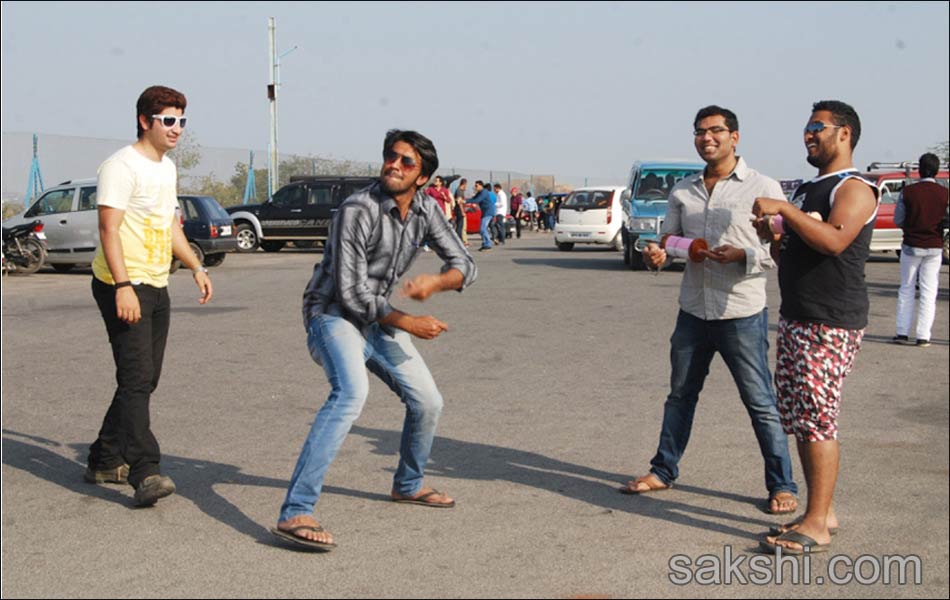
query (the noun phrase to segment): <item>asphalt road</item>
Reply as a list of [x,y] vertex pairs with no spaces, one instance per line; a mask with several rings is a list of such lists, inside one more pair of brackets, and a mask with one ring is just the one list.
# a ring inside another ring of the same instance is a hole
[[[188,272],[172,275],[172,324],[162,381],[152,400],[152,426],[163,447],[163,470],[177,481],[178,493],[149,509],[132,509],[131,487],[89,485],[81,481],[87,445],[93,441],[114,389],[112,360],[103,325],[91,296],[89,271],[4,278],[2,288],[2,597],[770,597],[948,597],[948,545],[948,269],[943,266],[932,348],[891,346],[900,265],[893,255],[877,255],[866,265],[872,306],[864,347],[844,388],[841,473],[835,502],[843,525],[830,553],[809,558],[811,584],[794,583],[791,565],[783,565],[783,584],[751,585],[751,550],[779,518],[766,514],[762,465],[751,428],[724,363],[715,359],[698,408],[693,434],[675,489],[642,497],[620,496],[617,485],[646,471],[657,441],[669,374],[668,342],[676,314],[680,272],[651,273],[626,271],[618,252],[584,248],[558,253],[548,235],[530,234],[490,253],[476,253],[481,278],[464,294],[444,293],[424,304],[396,302],[410,312],[434,314],[451,326],[438,340],[418,343],[447,400],[426,481],[458,499],[453,511],[392,504],[387,497],[395,464],[403,409],[390,391],[374,379],[368,403],[331,470],[316,516],[337,536],[338,550],[318,555],[288,550],[269,534],[302,442],[329,389],[323,373],[306,352],[299,302],[319,251],[231,256],[212,272],[216,293],[212,304],[202,307]],[[921,584],[895,582],[868,584],[884,556],[919,557]],[[435,254],[422,254],[412,272],[433,272],[441,265]],[[779,294],[773,275],[770,284],[770,323],[774,336]],[[734,563],[741,556],[738,570],[715,571],[715,562]]]

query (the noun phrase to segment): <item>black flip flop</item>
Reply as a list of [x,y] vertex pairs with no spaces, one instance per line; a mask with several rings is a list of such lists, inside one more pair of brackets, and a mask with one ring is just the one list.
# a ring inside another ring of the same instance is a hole
[[[800,524],[800,520],[796,520],[782,525],[771,527],[769,530],[769,536],[779,536],[787,532],[796,530]],[[833,536],[837,535],[840,529],[839,527],[828,527],[829,535]]]
[[776,538],[776,542],[781,541],[789,541],[801,545],[803,548],[792,548],[776,543],[765,541],[760,542],[760,549],[770,553],[776,552],[776,548],[781,548],[783,554],[794,555],[803,555],[807,553],[812,554],[829,551],[831,543],[825,544],[820,544],[814,539],[791,529]]
[[312,551],[323,552],[328,552],[338,545],[335,543],[325,543],[312,540],[296,535],[296,532],[304,530],[320,533],[325,531],[321,526],[299,526],[288,530],[283,530],[275,527],[270,529],[271,533],[282,539]]

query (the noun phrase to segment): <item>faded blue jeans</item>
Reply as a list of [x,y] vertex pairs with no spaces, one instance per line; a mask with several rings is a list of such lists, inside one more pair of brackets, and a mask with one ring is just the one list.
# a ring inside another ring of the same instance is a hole
[[[715,352],[719,352],[730,370],[751,421],[765,465],[765,481],[770,497],[784,490],[797,495],[797,487],[792,477],[792,469],[786,436],[782,428],[768,364],[768,316],[766,310],[745,318],[705,321],[681,310],[671,340],[671,391],[664,406],[664,415],[658,450],[651,462],[651,472],[669,486],[678,476],[678,463],[685,451],[690,436],[696,405]],[[729,457],[736,469],[745,468],[740,457]]]
[[482,216],[480,224],[480,232],[482,243],[482,248],[492,248],[492,237],[489,229],[493,221],[494,216]]
[[407,408],[400,446],[400,459],[394,478],[393,490],[402,495],[414,495],[420,490],[443,404],[443,399],[422,357],[412,343],[408,332],[396,329],[393,336],[375,322],[361,330],[343,317],[321,313],[311,319],[308,328],[308,347],[313,359],[324,367],[331,389],[328,399],[317,415],[298,459],[280,515],[280,522],[296,516],[312,514],[320,494],[326,472],[363,407],[369,393],[369,380],[367,368],[379,377],[399,396]]

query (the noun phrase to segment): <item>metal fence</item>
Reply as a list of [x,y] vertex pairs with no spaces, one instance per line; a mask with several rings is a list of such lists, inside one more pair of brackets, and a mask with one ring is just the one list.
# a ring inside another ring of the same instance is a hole
[[[98,166],[107,157],[131,141],[47,134],[39,133],[39,161],[45,186],[49,188],[67,180],[95,177]],[[33,151],[33,133],[3,132],[2,137],[2,174],[0,182],[3,203],[23,204],[29,184]],[[537,193],[568,190],[584,184],[582,177],[557,177],[551,174],[534,174],[501,169],[467,168],[451,166],[439,169],[436,173],[444,176],[459,175],[470,180],[469,191],[476,180],[501,184],[507,191],[512,187],[532,189]],[[249,161],[249,149],[209,147],[201,145],[200,160],[194,168],[180,171],[180,190],[193,192],[200,182],[208,183],[209,179],[229,185],[236,172],[236,165],[242,164],[246,167]],[[287,155],[281,154],[280,161],[293,161],[298,167],[296,174],[306,174],[310,163],[314,174],[329,173],[343,165],[350,174],[377,174],[381,163],[329,159],[313,156]],[[255,169],[266,168],[259,160],[267,155],[265,151],[255,149]],[[243,187],[238,191],[243,196]]]

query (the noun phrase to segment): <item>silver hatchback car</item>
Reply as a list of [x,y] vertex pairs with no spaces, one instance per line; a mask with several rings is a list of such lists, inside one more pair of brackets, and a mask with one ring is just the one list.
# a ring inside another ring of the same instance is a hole
[[80,264],[90,264],[94,259],[98,243],[98,219],[96,199],[97,179],[91,178],[64,182],[46,191],[37,201],[24,211],[2,223],[6,227],[39,219],[44,225],[48,247],[47,263],[59,272],[65,272]]

